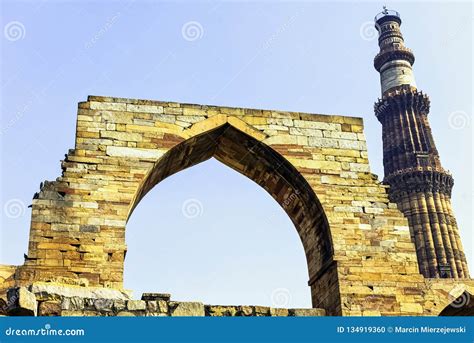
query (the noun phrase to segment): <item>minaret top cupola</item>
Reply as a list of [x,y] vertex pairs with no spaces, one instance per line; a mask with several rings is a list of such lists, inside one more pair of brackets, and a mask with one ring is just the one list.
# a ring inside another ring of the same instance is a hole
[[416,88],[415,80],[412,69],[415,58],[411,50],[405,47],[403,36],[400,30],[401,20],[399,13],[393,10],[389,10],[384,7],[384,10],[375,17],[375,26],[379,33],[378,43],[380,48],[380,52],[376,56],[374,60],[374,67],[380,74],[382,95],[394,88],[403,85],[407,85],[411,87]]

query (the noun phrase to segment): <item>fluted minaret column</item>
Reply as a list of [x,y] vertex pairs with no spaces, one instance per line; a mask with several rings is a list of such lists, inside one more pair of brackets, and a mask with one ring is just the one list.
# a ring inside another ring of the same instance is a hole
[[415,58],[411,50],[405,47],[403,37],[400,30],[401,20],[398,12],[385,10],[374,18],[379,35],[378,41],[380,50],[374,60],[375,69],[380,73],[382,96],[375,105],[375,113],[382,126],[383,144],[384,182],[390,185],[389,194],[391,201],[396,202],[399,208],[408,219],[412,239],[416,247],[420,272],[426,277],[465,278],[469,277],[466,259],[463,250],[456,221],[451,209],[451,193],[453,185],[453,178],[441,165],[439,155],[435,145],[428,119],[430,104],[428,96],[417,90],[412,68]]

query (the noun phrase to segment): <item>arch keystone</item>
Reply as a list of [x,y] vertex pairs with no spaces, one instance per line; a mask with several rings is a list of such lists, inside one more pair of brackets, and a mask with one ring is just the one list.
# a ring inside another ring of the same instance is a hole
[[183,136],[186,138],[190,138],[197,135],[201,134],[216,128],[223,125],[227,123],[227,115],[222,114],[218,114],[202,121],[194,124],[189,128],[183,131]]
[[241,131],[254,138],[258,141],[262,141],[268,137],[268,135],[254,128],[240,119],[236,117],[228,117],[227,120],[228,123]]
[[182,136],[186,138],[191,138],[197,135],[205,133],[223,125],[228,124],[245,133],[258,141],[262,141],[269,137],[268,135],[254,128],[250,125],[238,118],[232,116],[228,116],[224,114],[218,114],[202,121],[194,124],[189,128],[182,132]]

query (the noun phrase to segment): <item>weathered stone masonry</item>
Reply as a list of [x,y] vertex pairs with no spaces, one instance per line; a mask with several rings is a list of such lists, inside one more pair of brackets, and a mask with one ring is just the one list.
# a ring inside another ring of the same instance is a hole
[[[123,267],[126,252],[125,231],[126,222],[137,203],[155,185],[164,178],[213,156],[253,180],[268,191],[287,212],[301,238],[307,259],[309,279],[314,307],[325,309],[327,314],[362,315],[437,314],[452,300],[448,295],[454,284],[439,284],[434,280],[428,284],[418,270],[416,255],[406,220],[394,204],[389,202],[386,189],[369,170],[362,120],[358,118],[287,112],[195,105],[154,101],[90,96],[87,102],[79,104],[75,147],[62,163],[63,173],[56,181],[47,182],[33,201],[28,259],[5,281],[8,286],[28,286],[39,281],[118,289],[122,289]],[[473,285],[469,279],[461,282],[461,292]]]
[[[58,315],[208,316],[398,315],[474,315],[474,280],[469,279],[467,265],[450,202],[452,178],[441,166],[427,118],[429,103],[427,96],[417,91],[412,70],[414,55],[403,44],[398,13],[384,10],[376,19],[381,51],[375,58],[375,67],[381,74],[382,98],[376,105],[376,114],[383,126],[385,184],[380,183],[370,171],[361,118],[291,112],[198,105],[146,100],[90,96],[87,101],[79,104],[75,146],[62,162],[62,175],[54,181],[45,181],[33,200],[28,254],[22,266],[0,266],[0,315]],[[274,309],[258,306],[220,306],[174,301],[161,294],[144,294],[141,300],[133,300],[128,292],[122,289],[124,261],[126,254],[126,223],[137,204],[160,180],[213,157],[259,184],[280,204],[294,224],[305,251],[313,309]]]

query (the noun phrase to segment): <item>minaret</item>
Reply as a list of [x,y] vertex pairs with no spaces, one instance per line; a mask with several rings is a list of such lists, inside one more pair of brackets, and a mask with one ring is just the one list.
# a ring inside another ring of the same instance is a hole
[[382,97],[375,105],[375,113],[382,126],[383,144],[384,182],[390,185],[389,194],[391,201],[396,203],[408,220],[412,239],[415,244],[420,271],[426,278],[469,278],[468,268],[461,242],[458,228],[451,206],[451,192],[453,185],[453,178],[441,165],[439,155],[435,145],[428,119],[430,104],[428,96],[417,90],[412,68],[415,58],[411,50],[405,47],[403,37],[400,30],[401,20],[398,12],[387,10],[384,6],[384,10],[375,17],[375,25],[379,35],[378,41],[380,49],[374,60],[374,67],[380,74]]

